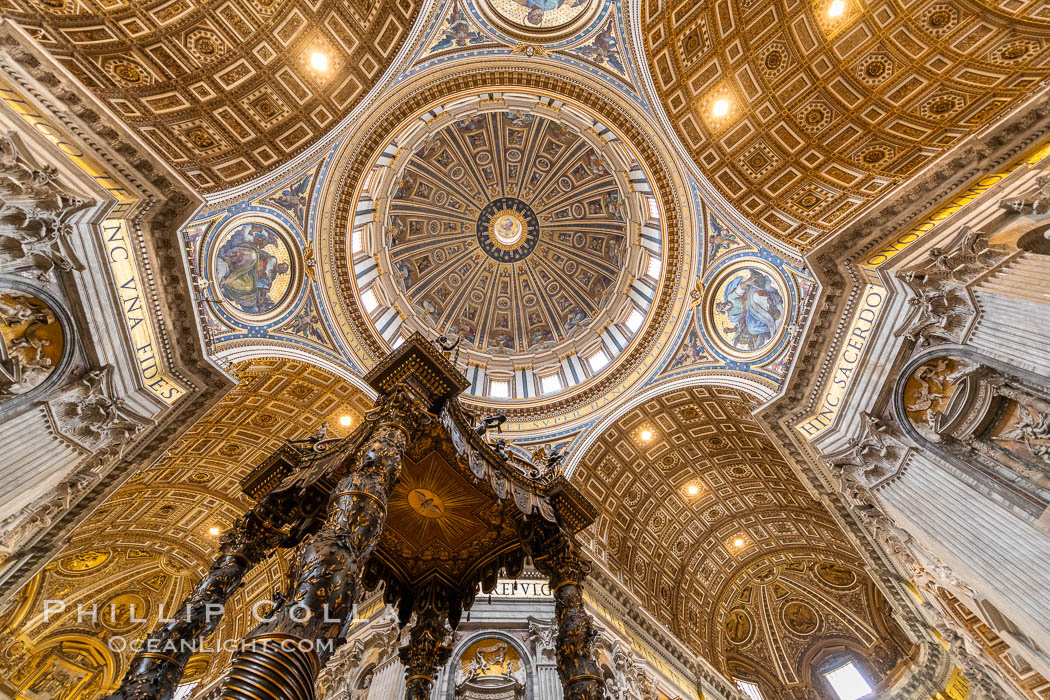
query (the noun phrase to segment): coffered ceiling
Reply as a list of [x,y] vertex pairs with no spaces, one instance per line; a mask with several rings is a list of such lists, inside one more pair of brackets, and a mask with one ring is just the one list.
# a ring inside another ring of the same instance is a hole
[[[169,163],[205,192],[238,184],[273,169],[318,140],[355,107],[387,69],[408,37],[422,2],[418,0],[384,0],[377,2],[306,0],[2,0],[3,13],[20,24]],[[313,53],[325,55],[325,68],[314,66]]]
[[[411,304],[434,321],[439,329],[452,328],[478,349],[522,353],[560,344],[589,324],[612,299],[624,295],[609,293],[618,281],[627,240],[624,199],[610,165],[583,137],[557,122],[530,114],[508,112],[478,115],[458,121],[442,130],[411,159],[397,184],[390,209],[393,264]],[[520,241],[509,245],[487,230],[476,233],[486,220],[492,228],[503,219],[518,229]],[[534,221],[536,234],[533,241],[525,228]],[[500,219],[499,215],[513,206],[522,209]],[[439,243],[444,246],[440,259],[433,260]]]
[[[641,10],[642,40],[655,88],[680,140],[717,189],[745,214],[769,232],[790,243],[808,248],[949,148],[1009,110],[1050,75],[1050,6],[1040,0],[926,0],[910,3],[893,0],[840,0],[841,15],[833,17],[832,0],[720,0],[704,3],[687,0],[644,0]],[[724,116],[714,116],[720,99],[729,106]]]
[[810,663],[817,648],[835,638],[871,658],[883,675],[906,656],[906,644],[897,641],[887,614],[846,536],[823,508],[817,504],[753,418],[749,397],[729,388],[701,387],[670,392],[639,405],[614,423],[585,454],[572,480],[600,508],[601,514],[589,533],[588,549],[641,600],[646,607],[692,649],[734,675],[747,677],[749,669],[768,669],[772,687],[781,689],[810,682]]
[[[36,678],[59,678],[48,670],[56,663],[63,666],[70,688],[49,687],[50,697],[94,697],[110,683],[119,682],[131,654],[113,654],[104,647],[111,637],[139,638],[151,631],[162,612],[171,613],[203,575],[218,549],[218,539],[210,528],[227,529],[249,506],[238,482],[284,441],[315,434],[323,421],[329,421],[332,435],[342,435],[357,425],[372,402],[360,391],[333,375],[292,360],[254,360],[235,367],[242,382],[173,444],[162,461],[132,477],[74,532],[70,541],[49,566],[19,593],[13,605],[0,613],[0,675],[20,690],[31,686]],[[215,639],[239,639],[251,629],[250,604],[283,586],[283,562],[273,557],[246,576],[244,587],[235,594],[230,606],[238,612],[225,617]],[[76,618],[76,604],[116,605],[119,612],[134,604],[141,623],[117,614],[115,622],[104,617],[96,624]],[[68,601],[69,610],[46,624],[39,614],[45,599]],[[229,658],[218,659],[213,665],[207,654],[191,663],[191,674],[224,671]],[[341,416],[351,416],[350,428],[339,424]]]

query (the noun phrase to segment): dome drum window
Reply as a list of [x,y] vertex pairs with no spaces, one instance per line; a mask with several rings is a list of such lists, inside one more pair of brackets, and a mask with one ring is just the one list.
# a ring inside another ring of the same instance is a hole
[[736,682],[737,687],[751,700],[764,700],[758,685],[752,682],[737,679]]

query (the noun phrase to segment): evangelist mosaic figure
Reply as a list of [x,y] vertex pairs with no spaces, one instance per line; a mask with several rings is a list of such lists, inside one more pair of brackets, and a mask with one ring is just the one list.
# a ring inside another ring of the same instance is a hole
[[721,301],[716,302],[715,311],[726,316],[732,325],[722,329],[732,345],[741,350],[748,351],[757,350],[770,342],[778,329],[783,310],[783,297],[771,279],[761,271],[749,268],[732,278],[723,289]]
[[[289,263],[280,260],[281,254],[287,252],[275,231],[263,224],[247,224],[236,229],[227,241],[219,248],[217,270],[219,277],[218,285],[224,297],[244,312],[254,314],[266,313],[274,308],[280,300],[271,298],[271,293],[276,292],[275,283],[289,274]],[[286,282],[278,287],[287,287]]]

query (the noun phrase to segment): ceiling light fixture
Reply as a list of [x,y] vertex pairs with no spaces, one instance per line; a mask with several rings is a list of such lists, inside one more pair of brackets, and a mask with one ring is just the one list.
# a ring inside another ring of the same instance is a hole
[[698,494],[700,489],[696,484],[692,484],[687,487],[687,492],[690,496],[694,496]]
[[211,526],[209,529],[209,534],[212,536],[218,536],[220,533],[220,528],[216,526]]
[[641,431],[640,435],[641,441],[649,441],[652,439],[653,435],[652,431],[646,429]]
[[738,537],[733,540],[733,545],[738,548],[744,547],[745,543],[745,539],[742,537]]
[[311,54],[310,61],[312,68],[319,71],[326,71],[329,66],[329,60],[327,54],[315,51]]
[[[713,106],[713,113],[715,117],[722,117],[728,114],[730,106],[729,101],[725,99],[718,99]],[[836,0],[838,3],[840,0]]]
[[351,425],[352,421],[351,416],[347,415],[342,415],[339,420],[341,426],[347,427]]
[[843,15],[846,7],[844,0],[833,0],[828,10],[828,16],[834,18],[839,17]]

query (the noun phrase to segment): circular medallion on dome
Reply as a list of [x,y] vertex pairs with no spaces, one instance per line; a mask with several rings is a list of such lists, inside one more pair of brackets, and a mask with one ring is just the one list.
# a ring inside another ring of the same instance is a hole
[[758,260],[745,260],[727,267],[709,287],[710,292],[706,301],[706,325],[717,344],[730,356],[745,359],[755,358],[770,350],[780,339],[788,314],[784,313],[789,302],[781,275],[770,266]]
[[820,563],[815,568],[816,575],[823,581],[834,587],[845,588],[853,586],[858,579],[856,573],[850,569],[842,565],[834,563]]
[[123,592],[112,596],[101,606],[105,613],[101,616],[101,624],[108,629],[116,631],[124,631],[136,626],[147,617],[150,607],[140,594],[132,592]]
[[58,565],[60,570],[64,572],[78,574],[86,572],[97,568],[110,559],[112,553],[108,550],[89,550],[68,557],[60,561]]
[[809,635],[817,629],[820,619],[818,614],[811,605],[798,601],[793,601],[784,606],[782,614],[785,625],[793,632],[799,635]]
[[226,227],[217,235],[211,246],[211,277],[222,303],[221,308],[237,316],[257,322],[274,317],[284,309],[285,303],[297,290],[299,268],[293,246],[287,234],[278,229],[278,225],[269,221],[256,220],[248,221],[242,220]]
[[479,4],[484,14],[500,28],[515,36],[526,36],[547,39],[556,39],[580,29],[601,9],[601,0],[482,0]]
[[489,202],[482,210],[477,222],[477,236],[479,244],[486,253],[495,260],[506,263],[519,261],[528,256],[535,248],[540,236],[540,227],[537,217],[529,205],[519,199],[508,197],[504,197]]

